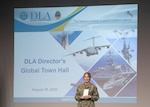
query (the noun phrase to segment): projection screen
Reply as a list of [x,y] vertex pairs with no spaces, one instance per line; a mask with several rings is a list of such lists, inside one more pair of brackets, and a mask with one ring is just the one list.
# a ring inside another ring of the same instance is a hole
[[74,96],[78,85],[83,83],[83,74],[86,72],[90,72],[92,76],[91,83],[97,86],[100,96],[98,103],[136,103],[137,95],[137,49],[138,31],[137,27],[138,17],[138,4],[120,4],[118,5],[83,6],[57,7],[21,8],[14,8],[14,102],[75,102]]

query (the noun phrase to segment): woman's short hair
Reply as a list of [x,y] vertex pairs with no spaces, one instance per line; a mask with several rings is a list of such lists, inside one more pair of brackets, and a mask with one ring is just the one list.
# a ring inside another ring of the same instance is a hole
[[90,77],[88,78],[91,78],[91,74],[89,72],[85,72],[83,76],[83,79],[86,74]]

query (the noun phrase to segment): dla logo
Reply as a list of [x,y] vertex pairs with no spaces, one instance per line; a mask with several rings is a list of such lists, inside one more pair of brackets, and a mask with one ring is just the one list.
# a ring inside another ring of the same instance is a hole
[[28,16],[26,12],[21,12],[20,17],[20,19],[25,20],[26,20]]

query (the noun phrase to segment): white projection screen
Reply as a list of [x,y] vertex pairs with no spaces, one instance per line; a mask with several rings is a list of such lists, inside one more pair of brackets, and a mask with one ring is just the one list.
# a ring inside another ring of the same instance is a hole
[[97,86],[101,98],[96,103],[137,103],[137,63],[138,19],[138,4],[118,4],[116,5],[108,5],[86,6],[51,7],[19,8],[14,8],[14,90],[13,99],[15,103],[33,102],[62,103],[72,103],[76,102],[74,98],[78,84],[83,83],[83,74],[86,72],[90,72],[92,76],[91,82]]

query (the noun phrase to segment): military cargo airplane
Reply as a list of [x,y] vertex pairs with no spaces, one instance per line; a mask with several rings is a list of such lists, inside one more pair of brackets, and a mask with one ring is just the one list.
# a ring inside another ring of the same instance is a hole
[[[94,39],[97,37],[93,37],[86,40],[93,39],[93,46],[89,47],[86,48],[79,51],[74,52],[70,54],[69,55],[77,56],[75,55],[77,54],[80,53],[78,54],[83,54],[84,51],[86,54],[86,56],[89,56],[98,54],[98,50],[101,50],[101,48],[110,48],[110,45],[96,46],[95,45]],[[68,56],[68,55],[67,55],[67,56]]]

